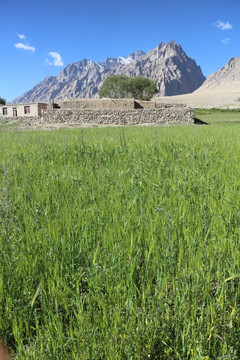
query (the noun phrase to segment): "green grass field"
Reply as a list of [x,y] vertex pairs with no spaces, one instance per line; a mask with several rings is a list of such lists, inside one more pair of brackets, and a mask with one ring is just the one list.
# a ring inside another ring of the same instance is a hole
[[82,360],[127,359],[240,359],[240,165],[240,128],[234,125],[209,126],[137,127],[24,132],[0,131],[0,336],[18,360],[75,359]]
[[195,112],[195,117],[209,124],[210,125],[218,125],[227,124],[236,125],[240,124],[240,109],[196,109]]

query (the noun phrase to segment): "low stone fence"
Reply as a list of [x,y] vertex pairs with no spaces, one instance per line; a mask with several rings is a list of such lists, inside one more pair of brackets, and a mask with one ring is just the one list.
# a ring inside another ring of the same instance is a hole
[[153,124],[194,124],[194,110],[184,106],[168,105],[164,105],[154,109],[138,109],[116,110],[90,110],[84,109],[80,110],[56,109],[52,109],[42,110],[42,116],[40,122],[43,123],[65,123],[88,124],[127,125],[144,124],[148,123]]

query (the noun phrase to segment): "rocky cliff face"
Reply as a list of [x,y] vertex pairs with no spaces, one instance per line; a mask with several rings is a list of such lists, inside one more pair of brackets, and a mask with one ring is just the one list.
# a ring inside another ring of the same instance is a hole
[[118,74],[130,76],[136,76],[141,75],[151,79],[156,82],[159,90],[159,96],[176,95],[188,93],[192,92],[202,85],[205,79],[199,66],[197,66],[195,61],[187,56],[180,45],[173,41],[166,44],[162,43],[154,49],[146,53],[140,50],[135,53],[130,54],[128,57],[108,58],[101,63],[85,59],[81,61],[71,64],[64,68],[57,77],[48,77],[38,84],[32,89],[12,101],[12,103],[47,102],[53,99],[56,101],[73,98],[97,98],[99,89],[102,85],[105,79],[109,76]]

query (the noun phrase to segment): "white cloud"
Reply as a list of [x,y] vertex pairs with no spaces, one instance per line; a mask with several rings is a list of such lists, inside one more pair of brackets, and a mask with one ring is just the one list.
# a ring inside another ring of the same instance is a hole
[[229,43],[230,42],[230,38],[226,38],[220,41],[225,45]]
[[222,30],[228,30],[233,28],[231,24],[228,22],[225,23],[219,20],[215,23],[215,25],[216,27]]
[[26,40],[26,38],[24,34],[17,34],[18,37],[23,40]]
[[52,58],[52,61],[48,60],[50,59],[46,59],[46,62],[49,64],[47,65],[62,66],[64,65],[62,58],[60,54],[55,52],[49,52],[49,56],[53,57]]
[[18,43],[13,45],[17,48],[18,48],[28,51],[35,52],[35,47],[31,46],[21,43]]
[[24,51],[29,51],[34,53],[35,51],[35,47],[29,45],[29,44],[26,40],[26,36],[23,34],[17,34],[18,38],[22,40],[24,42],[21,42],[14,44],[15,47],[21,49],[26,50]]

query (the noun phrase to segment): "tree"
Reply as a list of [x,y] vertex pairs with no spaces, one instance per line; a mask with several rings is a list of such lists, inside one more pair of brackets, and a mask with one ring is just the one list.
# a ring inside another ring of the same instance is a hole
[[132,77],[128,77],[124,75],[115,75],[107,78],[102,86],[99,91],[100,98],[106,97],[111,98],[133,98],[141,100],[150,100],[154,94],[158,92],[156,83],[149,79],[142,76]]
[[6,100],[0,97],[0,105],[5,105],[6,104]]

